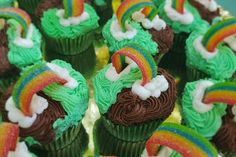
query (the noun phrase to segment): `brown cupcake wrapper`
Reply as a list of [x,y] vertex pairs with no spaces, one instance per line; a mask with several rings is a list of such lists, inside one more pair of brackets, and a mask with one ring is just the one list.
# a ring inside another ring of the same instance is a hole
[[102,116],[102,122],[107,131],[112,135],[117,138],[123,140],[131,142],[136,142],[145,140],[149,138],[158,127],[163,121],[164,120],[158,120],[147,122],[143,124],[134,125],[130,126],[126,126],[120,125],[115,124],[104,116]]
[[34,15],[36,9],[41,0],[18,0],[19,7],[21,8],[31,15],[31,16]]
[[109,156],[114,156],[112,155],[123,157],[136,157],[141,156],[142,153],[145,148],[145,146],[146,140],[135,142],[131,142],[119,139],[110,134],[110,133],[111,132],[107,131],[102,122],[102,119],[100,119],[95,123],[94,130],[93,129],[94,133],[95,151],[95,154],[99,154]]

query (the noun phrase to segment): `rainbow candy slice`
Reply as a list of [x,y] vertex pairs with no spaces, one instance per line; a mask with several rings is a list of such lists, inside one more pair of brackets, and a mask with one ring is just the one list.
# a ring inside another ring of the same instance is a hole
[[184,126],[172,123],[163,123],[156,131],[147,142],[146,144],[146,148],[149,156],[153,156],[157,152],[157,148],[156,150],[153,149],[155,145],[163,145],[175,150],[179,153],[184,157],[217,157],[218,155],[217,150],[211,145],[209,141],[198,134],[192,130]]
[[23,113],[27,116],[32,116],[31,107],[30,109],[31,102],[33,95],[41,90],[45,87],[53,83],[57,82],[61,84],[67,83],[66,82],[66,80],[62,79],[55,74],[51,69],[44,64],[38,64],[25,71],[23,74],[17,82],[13,90],[13,99],[17,107],[20,108]]
[[203,102],[207,104],[220,102],[231,105],[236,105],[236,82],[225,82],[221,83],[217,83],[212,86],[206,89]]
[[185,13],[184,12],[184,6],[185,0],[172,0],[172,8],[173,8],[178,12],[181,14]]
[[142,73],[143,80],[142,81],[142,85],[144,85],[156,77],[157,73],[157,67],[153,58],[150,53],[146,52],[143,48],[137,45],[133,44],[133,45],[130,44],[126,47],[121,49],[112,55],[112,63],[118,73],[120,73],[125,67],[124,61],[123,63],[122,60],[122,56],[126,56],[133,60],[138,66],[140,70]]
[[3,18],[7,18],[16,20],[21,26],[22,28],[23,37],[26,37],[29,27],[31,23],[31,20],[29,15],[24,11],[20,9],[16,8],[12,8],[14,7],[10,8],[0,8],[0,19],[1,17]]
[[84,0],[63,0],[63,3],[65,11],[65,18],[74,17],[80,16],[84,11]]
[[149,15],[144,14],[152,20],[155,16],[154,14],[158,11],[155,10],[157,10],[155,6],[151,0],[124,0],[119,7],[116,13],[117,18],[118,22],[124,32],[125,30],[126,32],[125,23],[130,16],[135,12],[138,11],[143,8],[152,8],[150,9],[154,11],[148,11]]
[[2,157],[6,157],[8,156],[8,152],[10,151],[14,151],[15,150],[18,139],[19,133],[19,129],[18,125],[3,122],[3,123],[0,124],[0,156]]
[[149,8],[147,7],[143,9],[142,12],[148,19],[152,19],[157,15],[158,11],[157,9]]
[[217,47],[219,43],[223,41],[225,38],[230,36],[236,34],[236,18],[230,18],[232,19],[227,19],[216,24],[212,26],[211,27],[206,33],[203,38],[202,41],[203,46],[210,52],[214,52],[216,47]]

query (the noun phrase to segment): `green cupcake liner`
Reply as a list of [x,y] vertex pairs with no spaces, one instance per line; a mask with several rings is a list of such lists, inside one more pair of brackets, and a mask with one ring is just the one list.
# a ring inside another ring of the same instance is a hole
[[123,140],[127,141],[132,142],[142,141],[148,139],[158,127],[163,121],[164,120],[158,120],[147,122],[143,124],[134,125],[130,126],[126,126],[114,124],[113,122],[109,120],[104,116],[102,116],[102,122],[107,131],[112,135],[117,138]]
[[190,83],[191,80],[191,82],[194,81],[199,80],[199,79],[210,78],[208,75],[203,72],[202,72],[199,70],[195,69],[191,67],[187,67],[187,79]]
[[73,39],[67,38],[60,38],[56,39],[49,36],[43,32],[44,38],[45,36],[46,49],[53,50],[54,50],[54,52],[65,55],[75,55],[80,53],[84,51],[90,47],[94,40],[94,31],[93,31],[83,35],[79,36]]
[[175,32],[174,37],[174,42],[172,47],[171,50],[172,51],[176,53],[185,53],[185,49],[186,41],[189,35],[189,33],[180,33],[176,34]]
[[67,145],[60,149],[52,151],[48,151],[36,149],[33,149],[32,151],[39,156],[46,157],[82,157],[86,150],[87,150],[88,146],[88,135],[85,130],[85,129],[81,123],[81,125],[79,131],[76,135],[74,139]]
[[34,15],[36,9],[41,0],[18,0],[19,8],[21,8],[31,15],[31,16]]
[[117,138],[110,134],[110,132],[105,129],[102,122],[102,119],[100,119],[95,123],[94,128],[94,134],[95,150],[95,154],[99,154],[109,156],[113,156],[113,155],[121,157],[137,157],[141,156],[142,153],[145,148],[145,146],[146,140],[135,142],[130,142],[123,140],[121,140]]
[[99,21],[99,25],[102,26],[110,19],[112,18],[113,13],[112,4],[112,0],[104,0],[106,4],[104,5],[98,4],[94,4],[94,7],[96,11],[100,18]]

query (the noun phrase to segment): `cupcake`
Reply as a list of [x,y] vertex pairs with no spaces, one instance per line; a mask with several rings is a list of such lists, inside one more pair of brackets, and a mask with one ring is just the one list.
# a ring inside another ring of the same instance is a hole
[[218,23],[212,26],[208,30],[204,29],[195,31],[190,35],[186,42],[186,55],[187,57],[186,62],[188,78],[189,81],[197,80],[201,78],[205,78],[222,79],[230,79],[236,71],[236,59],[235,55],[230,48],[222,43],[225,38],[231,36],[235,32],[236,20],[235,18],[231,18]]
[[[92,45],[94,37],[94,33],[98,26],[98,22],[99,18],[96,13],[94,9],[89,5],[81,1],[75,1],[67,0],[63,1],[63,5],[64,9],[51,8],[43,12],[43,16],[41,19],[41,24],[40,26],[42,30],[43,34],[45,38],[45,43],[48,50],[52,51],[52,53],[59,53],[65,55],[74,55],[85,51]],[[71,3],[74,6],[78,5],[80,7],[74,7],[70,6]]]
[[0,0],[0,8],[10,7],[14,5],[14,1],[16,0]]
[[146,7],[155,8],[155,5],[150,1],[147,2],[139,1],[126,0],[121,3],[115,15],[107,22],[103,28],[102,33],[111,55],[128,44],[133,43],[140,45],[149,51],[152,56],[154,56],[158,54],[158,47],[157,43],[152,40],[152,36],[146,31],[142,28],[140,24],[132,20],[131,19],[132,14],[137,11],[141,9]]
[[215,18],[221,17],[220,16],[220,10],[215,0],[189,0],[189,3],[197,9],[202,18],[203,19],[210,23],[210,25],[213,21],[214,23]]
[[38,5],[42,0],[18,0],[18,2],[19,8],[20,8],[24,10],[33,18],[34,18],[34,14],[35,10],[36,9]]
[[[4,121],[8,121],[16,123],[20,126],[20,136],[30,145],[34,148],[49,152],[59,151],[73,142],[80,133],[81,127],[82,127],[81,120],[82,119],[88,104],[88,87],[85,80],[81,74],[72,69],[71,65],[61,60],[55,60],[50,63],[39,63],[33,66],[24,69],[20,78],[13,87],[6,92],[1,100],[1,109]],[[57,156],[67,156],[70,154],[61,154]]]
[[[102,116],[101,121],[103,129],[99,129],[96,134],[105,135],[106,133],[110,134],[107,140],[112,142],[108,143],[114,147],[103,149],[105,151],[97,154],[109,155],[128,156],[136,156],[132,154],[140,156],[144,148],[143,144],[151,135],[160,124],[170,115],[174,108],[174,104],[176,99],[176,89],[174,79],[164,70],[156,67],[155,62],[150,54],[145,49],[138,45],[132,44],[116,52],[112,57],[112,64],[109,64],[96,75],[93,81],[95,96],[95,100]],[[106,145],[106,141],[102,141],[102,137],[97,137],[98,148],[104,147]],[[123,55],[129,57],[130,59],[122,57],[118,55]],[[129,63],[127,67],[125,67],[125,60]]]

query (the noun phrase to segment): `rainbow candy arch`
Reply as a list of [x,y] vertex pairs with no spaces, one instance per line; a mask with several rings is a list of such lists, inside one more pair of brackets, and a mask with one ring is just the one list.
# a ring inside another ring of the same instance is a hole
[[21,25],[23,33],[22,31],[23,38],[24,37],[26,37],[28,30],[30,26],[31,22],[30,16],[24,11],[18,8],[14,8],[13,7],[9,8],[0,8],[0,18],[14,19],[15,20]]
[[203,46],[210,52],[214,52],[219,43],[223,41],[226,38],[232,35],[236,34],[236,18],[230,18],[215,24],[216,25],[211,26],[211,27],[206,33],[203,37],[202,42]]
[[125,67],[124,61],[123,63],[122,60],[122,56],[126,56],[133,60],[138,66],[140,70],[142,73],[143,80],[142,81],[142,85],[144,85],[156,77],[157,73],[157,67],[153,58],[150,53],[146,52],[143,48],[137,45],[133,44],[130,44],[126,47],[121,49],[114,53],[112,57],[112,63],[118,73],[120,73]]
[[153,156],[157,153],[157,149],[153,149],[159,145],[163,145],[168,147],[176,151],[182,155],[184,157],[217,157],[218,155],[217,150],[211,145],[209,141],[192,130],[191,129],[181,125],[172,123],[163,123],[156,131],[147,142],[146,144],[146,148],[149,156]]
[[144,8],[151,8],[146,10],[145,9],[144,13],[146,16],[152,20],[155,16],[157,12],[156,6],[155,6],[151,0],[124,0],[119,7],[116,13],[116,15],[118,22],[124,32],[125,30],[126,32],[125,23],[130,17],[133,13],[140,10]]
[[178,13],[183,14],[184,12],[184,6],[185,0],[172,0],[172,8],[174,8]]
[[84,0],[63,0],[63,3],[65,11],[65,18],[74,17],[80,16],[84,11]]
[[206,89],[203,102],[207,104],[218,103],[224,103],[230,105],[236,105],[236,82],[220,82],[222,83],[217,83],[210,87]]
[[4,122],[2,123],[0,123],[0,156],[2,157],[6,157],[8,156],[8,152],[10,151],[14,151],[15,150],[18,139],[19,133],[19,129],[18,125]]
[[53,83],[57,83],[64,84],[66,83],[66,80],[62,79],[57,75],[48,67],[44,64],[38,64],[25,71],[23,74],[20,78],[16,83],[14,87],[12,96],[15,103],[18,108],[22,111],[24,115],[28,116],[32,116],[31,106],[30,108],[32,98],[34,94],[35,94],[47,86]]

